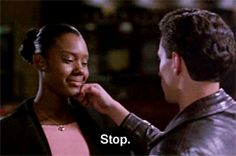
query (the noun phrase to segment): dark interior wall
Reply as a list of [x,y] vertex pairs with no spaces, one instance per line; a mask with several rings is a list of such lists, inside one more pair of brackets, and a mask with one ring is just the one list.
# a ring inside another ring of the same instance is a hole
[[[18,49],[22,40],[23,40],[28,29],[32,27],[41,28],[44,24],[55,23],[68,23],[77,27],[83,35],[88,45],[91,59],[90,65],[91,73],[90,81],[101,83],[113,96],[119,100],[128,108],[133,112],[156,124],[160,127],[164,127],[167,122],[177,110],[177,106],[167,112],[169,105],[165,105],[164,101],[155,102],[155,100],[163,97],[158,78],[156,68],[149,69],[149,72],[145,73],[145,69],[142,65],[149,67],[151,62],[155,60],[150,60],[150,56],[146,56],[146,62],[142,63],[143,55],[142,51],[150,51],[150,55],[155,57],[155,52],[158,42],[157,22],[154,22],[157,17],[157,13],[154,15],[150,12],[144,9],[136,8],[121,7],[116,14],[109,16],[104,16],[99,8],[83,5],[75,1],[59,1],[55,2],[51,1],[1,1],[1,25],[10,29],[9,33],[12,37],[12,42],[8,43],[11,48],[6,51],[9,62],[12,62],[11,67],[6,67],[6,70],[10,71],[11,84],[11,93],[6,97],[5,101],[0,100],[5,103],[17,103],[24,99],[35,95],[37,88],[37,71],[32,68],[32,66],[23,61],[18,53]],[[129,53],[128,64],[130,65],[125,68],[118,70],[109,67],[108,55],[114,51]],[[120,26],[127,20],[132,20],[133,24],[132,32],[124,32],[120,31]],[[146,21],[150,24],[144,24],[138,16],[149,17]],[[155,122],[155,118],[162,118],[161,122]],[[2,91],[10,87],[10,85],[1,88]],[[91,29],[91,24],[95,24],[95,29]],[[132,14],[127,16],[129,10]],[[146,42],[147,46],[145,47]]]
[[[3,40],[9,36],[12,36],[12,40],[6,43],[8,48],[5,51],[6,55],[12,57],[0,58],[6,62],[12,62],[12,64],[7,66],[5,70],[9,72],[11,76],[7,79],[11,79],[11,82],[7,82],[10,83],[6,85],[7,89],[12,94],[6,96],[6,100],[2,101],[3,96],[1,99],[2,103],[7,102],[13,102],[21,100],[25,97],[33,96],[35,93],[37,85],[37,72],[33,69],[31,65],[28,64],[23,61],[18,53],[18,49],[22,40],[24,39],[27,30],[32,27],[37,27],[41,26],[42,22],[41,2],[37,0],[32,1],[1,1],[1,21],[0,19],[1,24],[1,28],[7,29],[6,33],[0,38]],[[4,92],[6,89],[1,87],[1,92]],[[0,83],[6,83],[5,81]],[[10,89],[9,86],[13,86]],[[1,53],[2,55],[2,50]]]
[[[89,66],[91,74],[89,82],[98,82],[104,86],[112,96],[120,101],[133,112],[150,121],[159,127],[163,128],[178,110],[177,106],[167,104],[164,100],[159,77],[157,76],[158,70],[157,62],[155,53],[158,45],[159,33],[157,27],[157,23],[166,12],[175,8],[174,5],[170,8],[151,10],[126,4],[118,6],[116,11],[110,14],[105,14],[101,8],[86,5],[80,1],[45,1],[35,0],[33,1],[1,1],[1,26],[5,26],[9,28],[9,33],[11,42],[9,45],[8,58],[12,63],[11,67],[6,67],[10,72],[11,78],[9,83],[12,88],[9,92],[11,95],[7,97],[8,101],[18,102],[27,97],[34,96],[37,88],[37,72],[28,64],[21,59],[18,53],[18,48],[27,30],[32,27],[41,28],[44,24],[55,23],[68,23],[73,25],[79,29],[87,42],[90,54],[90,64]],[[211,8],[211,10],[218,12],[235,31],[235,12],[215,8]],[[223,84],[233,96],[235,93],[235,72],[231,72]]]
[[[90,81],[97,81],[105,86],[110,86],[107,88],[116,98],[120,98],[119,94],[123,94],[118,90],[124,90],[128,95],[124,100],[131,99],[134,91],[131,90],[135,84],[137,90],[142,90],[144,87],[154,91],[149,92],[145,97],[154,99],[159,96],[160,98],[162,93],[159,83],[157,64],[156,52],[158,44],[159,34],[157,26],[158,21],[163,14],[162,12],[157,11],[153,12],[143,8],[132,6],[118,6],[116,12],[106,16],[101,8],[85,4],[80,1],[69,1],[71,2],[61,1],[56,2],[50,1],[42,1],[42,16],[44,24],[53,23],[68,23],[73,25],[79,29],[83,35],[88,45],[92,61],[90,62],[91,76]],[[130,30],[126,32],[122,31],[121,28],[124,24],[130,26]],[[143,57],[145,51],[147,51],[146,58]],[[117,63],[112,65],[112,61]],[[155,92],[160,92],[160,94],[156,94]],[[93,25],[93,29],[89,28]],[[145,69],[148,68],[149,72]]]
[[[15,97],[24,98],[35,94],[35,90],[37,86],[37,73],[31,66],[22,61],[18,54],[18,48],[24,37],[25,33],[29,28],[34,27],[39,28],[45,24],[52,23],[68,23],[77,27],[82,33],[88,45],[91,56],[90,68],[91,72],[91,76],[90,81],[98,81],[109,87],[114,96],[120,95],[116,97],[122,99],[122,93],[119,93],[119,88],[127,91],[128,97],[123,96],[123,99],[127,98],[137,97],[133,92],[138,92],[144,89],[147,90],[145,98],[152,99],[163,97],[163,94],[161,90],[158,75],[157,77],[158,69],[155,53],[158,47],[159,31],[158,33],[157,25],[162,16],[168,11],[174,9],[174,7],[163,9],[150,10],[128,4],[118,5],[115,12],[109,15],[105,14],[101,8],[93,6],[86,5],[80,1],[43,1],[37,0],[35,1],[1,1],[1,26],[9,27],[9,32],[8,39],[10,43],[7,61],[9,65],[11,61],[12,66],[7,65],[13,76],[11,85],[14,85],[13,93]],[[210,9],[219,13],[235,31],[235,12],[219,9],[214,5]],[[122,29],[127,28],[127,23],[131,30],[127,31],[122,31]],[[223,83],[226,88],[230,88],[231,84]],[[228,75],[235,76],[234,72]],[[134,85],[136,90],[132,91]],[[113,84],[110,88],[110,83]],[[12,58],[10,61],[10,55]]]

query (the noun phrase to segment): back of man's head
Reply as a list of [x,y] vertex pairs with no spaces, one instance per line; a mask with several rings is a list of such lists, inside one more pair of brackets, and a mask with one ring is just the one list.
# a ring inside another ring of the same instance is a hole
[[227,24],[223,21],[221,17],[214,13],[205,10],[195,9],[190,9],[184,8],[173,11],[169,13],[163,18],[159,24],[159,27],[161,31],[162,39],[162,44],[167,54],[167,58],[170,58],[172,52],[177,52],[184,60],[187,67],[189,73],[192,79],[198,81],[220,81],[221,79],[229,69],[231,66],[235,57],[236,50],[236,46],[233,32],[231,30]]

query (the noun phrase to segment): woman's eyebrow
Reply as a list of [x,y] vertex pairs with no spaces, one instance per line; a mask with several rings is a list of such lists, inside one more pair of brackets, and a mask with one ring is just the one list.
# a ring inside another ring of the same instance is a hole
[[62,50],[62,54],[68,54],[75,55],[75,53],[70,51]]
[[[73,55],[73,57],[77,57],[77,53],[71,51],[63,50],[62,49],[62,54],[66,54]],[[82,54],[84,58],[85,57],[87,60],[89,57],[89,55],[87,54]]]

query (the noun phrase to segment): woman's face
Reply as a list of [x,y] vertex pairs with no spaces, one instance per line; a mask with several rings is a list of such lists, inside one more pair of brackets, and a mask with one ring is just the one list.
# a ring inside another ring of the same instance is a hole
[[45,59],[46,69],[43,75],[43,87],[46,87],[50,91],[55,93],[60,96],[67,96],[69,97],[74,96],[80,92],[81,85],[85,83],[89,75],[88,66],[88,62],[89,56],[87,47],[85,42],[83,38],[76,35],[72,33],[68,33],[61,36],[56,39],[53,46],[49,50]]

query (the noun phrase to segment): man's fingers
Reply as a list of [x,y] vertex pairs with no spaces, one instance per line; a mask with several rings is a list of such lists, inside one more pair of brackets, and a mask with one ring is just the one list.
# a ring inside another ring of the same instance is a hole
[[98,95],[99,90],[98,85],[94,83],[95,84],[91,83],[93,84],[84,84],[81,88],[80,93],[86,95],[87,96],[91,96],[89,97],[96,95],[94,96]]
[[99,85],[95,83],[93,84],[86,84],[82,85],[80,90],[79,94],[75,96],[75,99],[79,101],[83,106],[86,106],[92,104],[98,100],[99,94],[100,93],[99,86]]
[[84,95],[80,94],[80,95],[76,97],[76,98],[82,105],[86,107],[89,103],[89,100],[86,95]]

